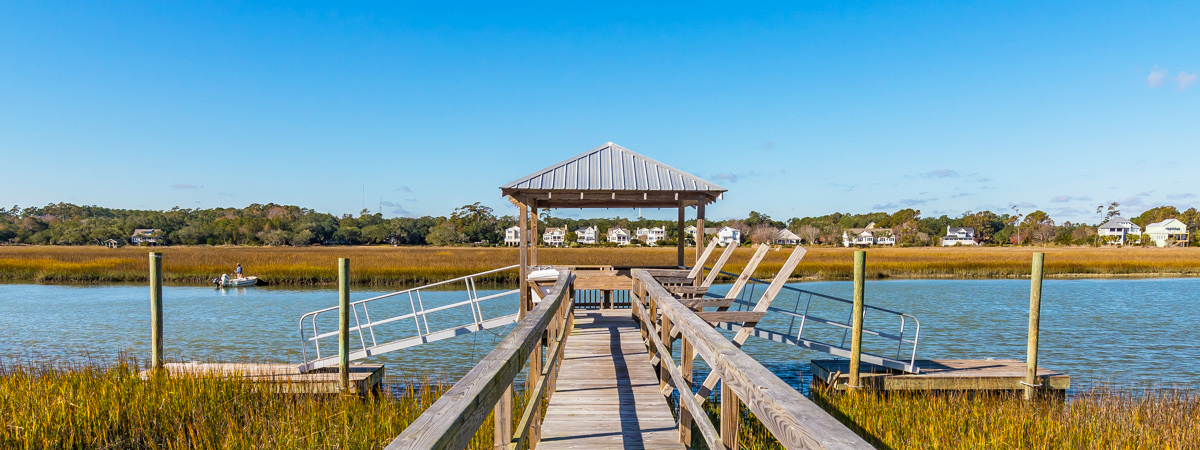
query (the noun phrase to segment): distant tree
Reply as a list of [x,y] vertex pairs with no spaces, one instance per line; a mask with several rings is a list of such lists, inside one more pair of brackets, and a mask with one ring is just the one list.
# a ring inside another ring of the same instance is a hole
[[1121,212],[1119,209],[1120,205],[1119,203],[1114,201],[1108,205],[1104,220],[1106,222],[1116,217],[1120,216]]
[[1140,226],[1144,227],[1152,223],[1156,223],[1165,220],[1178,218],[1180,214],[1177,208],[1173,206],[1160,206],[1148,210],[1144,212],[1132,221]]
[[444,221],[432,229],[426,236],[426,240],[429,244],[437,246],[446,246],[459,244],[465,242],[467,238],[464,234],[460,233],[454,223],[449,221]]
[[753,227],[749,235],[750,241],[755,244],[760,244],[765,243],[769,244],[774,241],[779,232],[779,229],[766,224],[760,224]]
[[795,232],[800,238],[804,242],[809,245],[815,245],[821,234],[821,230],[815,226],[809,225],[802,225],[795,228]]

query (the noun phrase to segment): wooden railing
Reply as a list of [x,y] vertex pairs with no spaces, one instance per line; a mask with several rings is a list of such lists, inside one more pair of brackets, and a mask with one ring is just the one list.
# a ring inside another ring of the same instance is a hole
[[[568,270],[561,270],[558,279],[542,301],[517,323],[514,329],[485,357],[388,445],[385,449],[464,449],[491,412],[495,412],[495,449],[515,449],[535,446],[539,439],[543,399],[548,400],[555,390],[556,377],[573,320],[573,274]],[[512,396],[514,378],[529,364],[526,407],[514,433],[512,427],[513,407]],[[546,344],[550,348],[543,353]]]
[[[679,430],[681,442],[690,446],[693,422],[710,449],[738,449],[737,436],[740,418],[740,406],[743,402],[782,445],[789,449],[869,449],[873,448],[859,436],[741,350],[712,327],[709,322],[757,322],[762,316],[750,317],[743,311],[696,313],[705,307],[720,307],[721,301],[676,299],[662,284],[682,282],[677,275],[666,271],[635,269],[633,273],[633,315],[639,322],[648,346],[651,360],[659,369],[660,388],[664,396],[679,390]],[[720,431],[709,421],[703,407],[707,397],[694,394],[692,372],[695,356],[700,356],[719,378],[721,383]],[[676,364],[671,352],[675,339],[681,340],[680,363]],[[654,275],[663,276],[661,283]]]

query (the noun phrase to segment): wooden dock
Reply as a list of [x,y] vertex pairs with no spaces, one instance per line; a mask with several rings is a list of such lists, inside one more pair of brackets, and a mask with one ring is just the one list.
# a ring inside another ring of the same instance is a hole
[[[183,375],[233,377],[248,379],[277,393],[338,394],[339,375],[336,367],[332,368],[301,373],[295,364],[247,364],[225,363],[168,363],[163,366],[169,375],[179,376]],[[350,365],[350,392],[362,394],[379,392],[384,374],[384,365]],[[140,373],[142,379],[150,376],[151,371],[147,370]]]
[[[1022,390],[1026,372],[1026,364],[1020,360],[917,360],[916,365],[920,371],[917,375],[871,364],[863,363],[861,369],[861,382],[864,387],[886,391],[912,391],[945,390],[974,391]],[[810,365],[815,383],[831,384],[837,376],[836,386],[840,389],[844,388],[849,379],[849,360],[813,360]],[[1070,376],[1039,366],[1037,376],[1043,390],[1064,391],[1070,387]]]
[[660,385],[639,330],[628,310],[579,310],[575,312],[573,332],[564,349],[565,354],[558,377],[556,393],[551,398],[542,427],[542,435],[538,449],[570,449],[601,448],[652,449],[681,448],[676,420],[659,389]]

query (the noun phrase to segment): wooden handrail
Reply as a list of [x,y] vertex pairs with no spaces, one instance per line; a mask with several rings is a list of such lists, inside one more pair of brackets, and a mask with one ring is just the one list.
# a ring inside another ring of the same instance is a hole
[[[656,322],[659,312],[666,337],[677,329],[682,340],[719,376],[726,393],[741,400],[784,447],[791,449],[873,449],[866,441],[745,353],[677,299],[648,272],[641,270],[633,270],[637,308],[643,326],[652,343],[651,354],[658,356],[660,364],[667,365],[667,377],[673,385],[677,376],[669,350],[671,344],[653,339],[660,331]],[[733,436],[725,436],[728,431],[723,425],[719,441],[726,445],[736,444],[736,426],[732,432]],[[680,392],[681,399],[691,396],[691,385],[685,385],[689,392]],[[680,400],[688,410],[694,409],[693,402]],[[705,415],[695,414],[691,416],[704,420]],[[723,407],[723,412],[737,410]]]
[[[548,326],[558,318],[565,307],[570,311],[570,295],[574,274],[564,269],[544,300],[526,315],[502,341],[385,448],[389,450],[406,449],[461,449],[465,447],[528,361],[535,348],[540,345]],[[545,374],[546,370],[538,370],[538,376]]]

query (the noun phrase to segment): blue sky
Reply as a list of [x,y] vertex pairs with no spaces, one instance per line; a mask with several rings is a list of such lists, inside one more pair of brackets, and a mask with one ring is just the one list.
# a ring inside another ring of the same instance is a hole
[[[386,216],[442,214],[475,200],[512,214],[497,186],[609,140],[725,186],[731,191],[709,210],[709,217],[740,217],[754,209],[780,220],[797,216],[919,208],[926,216],[977,210],[1043,209],[1059,220],[1095,222],[1095,206],[1119,200],[1128,216],[1157,205],[1199,206],[1200,73],[1200,2],[1106,3],[989,2],[907,3],[667,3],[411,4],[113,2],[67,3],[7,1],[0,8],[0,204],[41,205],[58,201],[126,208],[214,207],[276,202],[341,214],[382,207]],[[630,215],[631,211],[560,211],[558,215]]]

